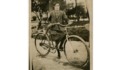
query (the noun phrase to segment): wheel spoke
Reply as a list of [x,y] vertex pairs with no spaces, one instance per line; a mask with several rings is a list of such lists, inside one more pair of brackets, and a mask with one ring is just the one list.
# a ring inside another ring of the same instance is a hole
[[85,43],[81,42],[84,40],[80,40],[82,39],[77,36],[72,36],[68,37],[68,38],[65,44],[65,51],[66,57],[69,63],[70,62],[72,64],[81,66],[86,63],[86,62],[88,59],[88,54],[89,54],[86,48],[86,47]]
[[[43,36],[42,34],[42,36],[38,34],[36,37],[35,41],[35,45],[36,49],[38,52],[38,54],[39,52],[41,56],[46,56],[50,51],[49,45],[50,46],[48,37],[47,36]],[[37,39],[38,36],[39,37],[41,38],[39,39]],[[40,37],[40,36],[41,36],[42,37]]]

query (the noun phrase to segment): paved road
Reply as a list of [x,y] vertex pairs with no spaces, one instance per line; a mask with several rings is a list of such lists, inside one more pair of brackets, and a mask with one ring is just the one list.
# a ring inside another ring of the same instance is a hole
[[[62,58],[60,59],[55,58],[57,57],[57,53],[53,54],[54,53],[50,53],[44,58],[40,57],[38,53],[35,48],[34,41],[34,39],[31,39],[30,44],[30,70],[33,70],[31,69],[36,70],[83,70],[83,69],[76,67],[72,66],[69,64],[68,63],[68,62],[65,57],[64,52],[61,52]],[[32,63],[33,65],[34,66],[31,65]]]

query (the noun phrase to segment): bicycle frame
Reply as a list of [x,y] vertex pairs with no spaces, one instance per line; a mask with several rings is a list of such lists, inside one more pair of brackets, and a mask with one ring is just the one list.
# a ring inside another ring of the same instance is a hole
[[[68,37],[70,36],[68,32],[68,29],[73,28],[84,27],[86,26],[72,26],[59,24],[58,23],[56,24],[52,24],[55,25],[59,25],[63,27],[64,27],[66,36],[66,40],[68,41]],[[50,33],[48,34],[48,32],[50,28],[47,29],[47,30],[42,33],[46,34],[49,35],[50,34],[51,39],[50,37],[51,40],[52,38]],[[53,44],[53,42],[52,40],[52,44],[55,49],[55,47]],[[51,25],[51,27],[52,27],[52,26]],[[51,47],[51,46],[50,45],[50,47]]]
[[[67,31],[71,28],[86,27],[84,26],[67,26],[59,24],[55,24],[58,25],[63,26],[65,30],[65,32],[66,36],[65,34],[66,37],[62,44],[59,44],[63,47],[64,53],[66,57],[66,58],[70,64],[76,65],[78,64],[74,64],[74,61],[73,64],[71,60],[68,59],[70,58],[66,56],[68,56],[70,56],[66,54],[71,52],[67,51],[66,50],[66,46],[67,48],[71,47],[73,53],[74,53],[78,52],[77,48],[73,48],[76,47],[72,44],[74,44],[74,41],[79,41],[77,42],[81,41],[81,43],[83,43],[85,48],[83,49],[86,49],[86,57],[87,55],[85,62],[80,66],[85,66],[89,61],[89,49],[86,44],[84,40],[80,37],[76,35],[72,34],[73,35],[69,34],[69,31]],[[41,54],[42,53],[38,50],[37,50],[42,56],[46,56],[46,55],[50,53],[48,52],[55,53],[56,51],[56,50],[60,52],[59,48],[55,46],[57,45],[54,45],[54,41],[49,39],[52,39],[51,35],[49,31],[50,28],[47,28],[46,30],[38,34],[39,35],[40,34],[45,35],[47,39],[45,40],[49,40],[47,42],[49,43],[47,47],[49,48],[48,49],[47,53],[45,53]],[[47,46],[45,46],[42,48],[45,49],[47,48],[44,48],[45,47]],[[36,40],[35,39],[35,43],[36,45]],[[38,49],[37,46],[36,47],[36,49]],[[43,42],[42,40],[41,42]],[[40,44],[39,42],[38,44]]]

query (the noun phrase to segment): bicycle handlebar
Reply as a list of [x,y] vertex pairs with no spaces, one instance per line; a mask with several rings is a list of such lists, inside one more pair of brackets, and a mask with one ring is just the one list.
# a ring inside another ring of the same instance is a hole
[[62,27],[66,27],[72,25],[70,24],[65,25],[58,23],[55,23],[51,24],[51,26],[58,25]]
[[75,28],[78,27],[86,27],[84,26],[70,26],[71,24],[64,25],[59,23],[55,23],[50,25],[51,26],[58,25],[62,27],[70,28],[75,27]]
[[70,26],[71,24],[64,25],[59,23],[55,23],[48,25],[48,26],[45,33],[46,34],[51,27],[55,25],[58,25],[62,27],[71,28],[75,28],[82,27],[86,27],[84,26]]

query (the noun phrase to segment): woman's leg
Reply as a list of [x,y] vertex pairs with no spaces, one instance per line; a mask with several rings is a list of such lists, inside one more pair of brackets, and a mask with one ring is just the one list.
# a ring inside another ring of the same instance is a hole
[[59,48],[62,52],[63,50],[63,45],[65,38],[66,40],[66,35],[64,34],[60,41],[60,45]]
[[56,43],[56,47],[55,45],[58,55],[58,59],[62,58],[61,57],[61,55],[58,47],[59,41],[58,39],[56,42],[55,40]]

